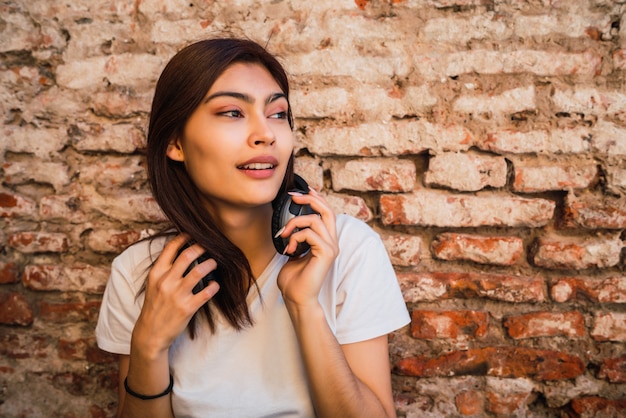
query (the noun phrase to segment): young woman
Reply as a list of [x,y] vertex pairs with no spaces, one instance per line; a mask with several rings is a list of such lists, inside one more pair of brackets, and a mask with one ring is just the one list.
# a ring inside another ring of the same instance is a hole
[[[273,201],[294,187],[292,122],[287,75],[277,60],[257,43],[239,39],[213,39],[192,44],[176,54],[166,66],[156,86],[148,133],[148,172],[154,196],[173,226],[169,231],[133,245],[114,260],[96,331],[99,347],[119,355],[119,417],[204,417],[320,416],[335,417],[395,416],[386,335],[410,321],[395,276],[380,238],[366,224],[345,215],[335,216],[323,197],[314,190],[289,194],[297,205],[309,205],[315,213],[291,218],[281,230],[271,233]],[[278,253],[273,244],[274,235],[289,240],[283,254]],[[289,257],[303,241],[311,247],[304,256]],[[198,292],[196,286],[210,272],[212,280]]]

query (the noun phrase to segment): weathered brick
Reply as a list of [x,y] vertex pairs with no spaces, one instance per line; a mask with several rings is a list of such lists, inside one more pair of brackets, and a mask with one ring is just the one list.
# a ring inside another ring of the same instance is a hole
[[488,329],[489,316],[486,312],[472,311],[444,311],[440,312],[420,310],[414,310],[411,314],[411,334],[413,338],[428,339],[434,339],[439,338],[452,339],[462,341],[484,337]]
[[31,307],[23,295],[15,292],[0,292],[0,324],[11,325],[27,326],[32,324],[34,319],[34,315]]
[[486,401],[485,394],[479,391],[469,390],[459,393],[455,398],[455,404],[457,409],[460,414],[466,416],[471,415],[475,415],[477,416],[484,413]]
[[166,220],[165,216],[151,194],[148,192],[120,192],[114,195],[100,195],[95,189],[90,186],[85,186],[81,192],[81,200],[83,204],[85,212],[94,211],[120,221],[155,222],[162,222]]
[[514,34],[523,38],[542,36],[550,36],[559,35],[576,38],[583,38],[587,36],[587,32],[590,27],[597,28],[601,34],[601,38],[610,39],[611,34],[611,19],[604,13],[593,13],[588,10],[581,10],[580,13],[570,13],[563,11],[565,13],[551,14],[529,15],[517,15],[514,19]]
[[420,261],[421,249],[423,245],[423,241],[421,237],[408,234],[394,233],[379,231],[385,247],[389,255],[392,264],[398,266],[414,266],[418,265]]
[[428,42],[434,42],[438,43],[443,42],[458,44],[464,44],[473,39],[507,39],[511,34],[511,29],[506,22],[498,18],[494,12],[489,13],[483,13],[473,16],[468,19],[458,17],[454,18],[443,18],[429,19],[423,29],[423,35]]
[[402,375],[422,377],[472,375],[477,376],[494,376],[508,378],[529,378],[539,381],[546,381],[570,379],[580,375],[584,372],[585,366],[582,360],[576,356],[550,350],[541,350],[529,348],[503,346],[472,349],[463,351],[455,351],[436,357],[417,356],[401,359],[395,365],[395,371]]
[[553,153],[564,154],[583,153],[591,150],[591,130],[587,128],[571,128],[565,129],[520,131],[511,129],[505,129],[489,132],[484,139],[477,141],[477,146],[482,149],[499,153],[511,153],[516,154],[533,153]]
[[524,251],[523,240],[516,237],[486,236],[452,233],[444,233],[436,236],[431,245],[434,257],[445,260],[465,260],[472,261],[483,264],[506,265],[513,265],[519,262]]
[[415,164],[409,160],[386,159],[373,158],[371,159],[361,159],[345,161],[332,161],[330,165],[333,191],[351,190],[364,191],[405,192],[412,190],[415,184],[416,172]]
[[614,69],[623,71],[626,70],[626,49],[621,48],[613,52],[612,58],[613,56]]
[[340,214],[347,214],[367,222],[373,219],[373,215],[372,212],[362,197],[348,195],[329,193],[331,194],[324,195],[329,205],[334,212]]
[[424,183],[429,186],[440,186],[462,191],[476,191],[488,187],[500,188],[505,186],[507,181],[507,165],[504,157],[489,156],[471,152],[460,152],[456,153],[446,153],[438,154],[430,158],[429,162],[428,169],[424,174]]
[[24,270],[23,278],[23,282],[25,286],[33,290],[44,291],[72,291],[97,294],[103,293],[110,272],[110,268],[97,267],[85,264],[70,265],[72,266],[60,265],[27,265]]
[[556,203],[545,199],[530,199],[513,196],[493,195],[469,196],[471,195],[449,194],[432,190],[417,190],[411,194],[393,195],[384,195],[380,196],[381,217],[384,224],[389,225],[411,225],[449,227],[506,226],[515,227],[538,227],[547,224],[553,215]]
[[584,114],[590,114],[602,116],[612,116],[626,112],[626,94],[615,91],[601,91],[597,89],[582,87],[566,90],[557,89],[552,97],[555,110],[563,112],[576,112]]
[[606,173],[605,175],[607,183],[607,188],[611,193],[618,194],[626,195],[626,168],[615,167],[613,166],[609,166],[605,168]]
[[111,118],[127,118],[135,116],[148,114],[150,110],[150,103],[152,95],[148,93],[141,93],[126,90],[119,92],[99,92],[93,96],[93,110],[96,115]]
[[81,209],[82,203],[78,196],[70,194],[68,195],[52,195],[42,197],[39,203],[39,214],[42,219],[49,220],[53,220],[73,223],[74,224],[85,223],[89,218]]
[[32,232],[19,232],[8,236],[8,244],[12,247],[23,253],[39,253],[52,252],[56,253],[68,251],[70,245],[69,240],[66,234],[62,233]]
[[507,330],[510,337],[517,339],[541,337],[564,336],[572,338],[582,338],[585,334],[584,316],[579,311],[571,311],[569,312],[535,312],[522,315],[512,316],[505,319],[503,325]]
[[294,171],[305,179],[310,187],[318,191],[322,190],[324,186],[324,179],[323,168],[318,159],[306,157],[300,157],[295,159],[294,164]]
[[132,124],[113,124],[108,126],[98,125],[88,125],[80,124],[74,126],[71,131],[72,137],[72,144],[77,150],[84,151],[113,151],[121,153],[132,153],[139,149],[145,148],[145,139],[143,133],[136,127]]
[[599,268],[605,268],[619,265],[621,252],[623,245],[624,245],[618,234],[604,238],[578,237],[543,237],[538,239],[532,257],[533,263],[537,266],[550,269],[568,269],[579,270],[596,267]]
[[586,397],[576,398],[571,401],[571,406],[574,411],[580,418],[605,417],[621,417],[626,411],[626,399],[611,399],[594,396],[590,396]]
[[35,333],[17,333],[8,331],[0,333],[0,354],[9,358],[16,359],[28,359],[32,358],[37,359],[48,358],[52,345],[46,336]]
[[85,183],[96,184],[108,188],[121,188],[126,187],[134,189],[139,189],[147,182],[147,178],[144,161],[143,157],[128,156],[130,157],[105,157],[81,168],[80,173],[80,179]]
[[63,302],[56,302],[42,301],[39,306],[39,314],[41,320],[56,323],[62,323],[95,322],[97,318],[100,306],[100,301],[80,302],[67,301]]
[[[611,156],[626,156],[626,129],[610,122],[599,120],[596,124],[592,131],[592,146],[597,152]],[[618,98],[621,101],[619,109],[615,111],[626,115],[626,93]]]
[[36,203],[32,200],[24,196],[10,192],[0,191],[0,217],[11,218],[18,218],[16,217],[27,218],[32,217],[35,213]]
[[0,284],[8,284],[15,283],[19,282],[19,270],[17,265],[13,262],[8,262],[0,261]]
[[55,190],[61,190],[63,186],[69,184],[70,178],[69,168],[66,164],[61,163],[38,161],[30,161],[28,162],[7,162],[2,165],[4,172],[4,179],[7,184],[20,184],[32,182],[48,184],[52,185]]
[[598,373],[598,378],[606,379],[610,382],[615,383],[626,383],[626,355],[620,357],[607,359],[603,361],[600,369]]
[[585,189],[597,182],[598,170],[597,165],[592,162],[580,164],[570,161],[559,162],[555,161],[540,162],[527,159],[513,159],[514,175],[513,190],[517,192],[526,193],[532,193],[555,190]]
[[67,136],[65,132],[62,128],[58,128],[38,129],[30,127],[18,127],[4,125],[2,135],[0,135],[0,149],[20,153],[31,153],[40,158],[49,158],[64,147],[67,143]]
[[496,274],[456,272],[412,273],[404,273],[398,273],[398,278],[405,301],[411,303],[454,298],[483,298],[500,301],[516,303],[527,302],[543,302],[546,298],[544,287],[546,282],[540,277],[531,277],[500,275]]
[[597,341],[611,341],[626,342],[626,313],[613,312],[604,313],[600,312],[595,315],[594,320],[593,327],[590,334],[593,339]]
[[488,50],[474,50],[470,51],[456,52],[443,57],[440,63],[443,75],[448,76],[456,76],[469,73],[490,74],[496,74],[509,73],[514,74],[527,73],[541,76],[584,75],[591,77],[598,75],[602,62],[600,54],[590,51],[579,53],[541,51],[535,50],[522,50],[505,52]]
[[459,151],[468,149],[473,145],[474,135],[466,128],[459,125],[452,125],[444,126],[421,121],[401,121],[384,124],[366,123],[355,126],[341,127],[315,127],[307,131],[306,136],[299,138],[302,147],[306,147],[309,151],[321,156],[332,156],[341,155],[369,157],[374,156],[392,156],[410,154],[418,154],[428,150],[443,151]]
[[567,228],[600,229],[622,229],[626,228],[626,197],[618,198],[593,194],[582,194],[568,193],[565,200],[564,213],[560,225]]
[[88,246],[94,251],[101,253],[119,253],[133,243],[139,240],[143,235],[140,231],[132,230],[95,230],[90,232],[87,241]]
[[59,339],[58,348],[58,358],[66,360],[86,360],[92,363],[99,364],[115,363],[118,357],[113,354],[102,351],[97,346],[95,337],[73,339],[71,340],[63,337]]
[[366,120],[383,117],[388,120],[393,117],[400,118],[423,113],[438,102],[426,86],[415,87],[411,86],[401,89],[392,89],[374,88],[362,86],[357,86],[348,90],[340,87],[330,87],[322,89],[303,89],[295,91],[289,99],[299,118],[351,118],[355,116]]
[[473,114],[505,115],[530,110],[536,109],[535,98],[535,91],[533,86],[517,88],[505,91],[498,95],[494,94],[489,94],[469,96],[470,95],[462,96],[455,100],[453,107],[454,112]]
[[587,278],[564,278],[556,279],[553,283],[550,290],[551,298],[556,301],[561,303],[573,300],[586,298],[601,303],[626,303],[626,276],[615,276],[601,279]]
[[531,393],[530,391],[526,393],[509,393],[487,392],[486,396],[488,400],[486,410],[500,416],[505,415],[518,414],[522,411],[527,411],[526,404],[530,397]]
[[120,55],[98,56],[74,61],[57,66],[57,79],[58,86],[76,90],[93,90],[105,86],[107,81],[115,85],[124,86],[154,85],[165,62],[165,58],[145,53],[125,53]]

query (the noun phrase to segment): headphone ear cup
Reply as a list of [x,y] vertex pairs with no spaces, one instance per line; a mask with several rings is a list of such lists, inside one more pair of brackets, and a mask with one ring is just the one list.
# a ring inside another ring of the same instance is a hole
[[276,236],[281,229],[283,228],[285,223],[284,219],[286,216],[285,212],[289,213],[288,212],[288,208],[291,201],[291,196],[285,193],[277,202],[276,206],[273,212],[272,219],[272,232],[273,242],[276,249],[280,254],[283,254],[288,242],[288,238],[287,240],[279,236]]

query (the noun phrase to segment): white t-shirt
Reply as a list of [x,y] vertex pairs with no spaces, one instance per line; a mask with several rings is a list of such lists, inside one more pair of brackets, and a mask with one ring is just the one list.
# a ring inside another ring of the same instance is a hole
[[[216,333],[200,329],[193,340],[184,332],[176,339],[169,352],[169,366],[175,381],[171,399],[176,417],[276,417],[280,416],[313,417],[314,412],[295,333],[276,282],[278,273],[289,258],[278,253],[257,280],[261,296],[254,286],[247,298],[254,324],[237,332],[220,315],[216,316]],[[367,340],[386,334],[407,324],[410,320],[396,277],[380,237],[363,222],[345,215],[337,215],[337,222],[340,253],[324,281],[319,298],[329,325],[341,345]],[[143,302],[143,293],[136,297],[145,279],[150,265],[162,249],[165,239],[136,243],[113,261],[111,276],[106,288],[96,330],[97,343],[101,349],[114,353],[129,355],[131,334]]]

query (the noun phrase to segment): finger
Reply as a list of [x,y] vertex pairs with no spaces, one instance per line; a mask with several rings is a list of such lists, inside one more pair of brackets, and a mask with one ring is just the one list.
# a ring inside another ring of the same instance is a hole
[[296,194],[292,195],[293,202],[300,204],[309,204],[314,211],[318,213],[332,236],[336,236],[336,217],[333,211],[324,197],[313,189],[310,188],[310,194]]

